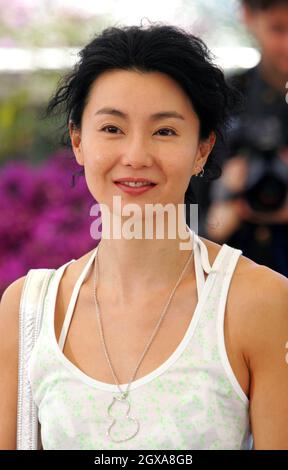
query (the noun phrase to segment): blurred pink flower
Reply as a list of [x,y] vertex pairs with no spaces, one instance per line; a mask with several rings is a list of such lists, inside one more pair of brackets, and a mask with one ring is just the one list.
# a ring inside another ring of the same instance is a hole
[[16,279],[26,274],[30,268],[56,268],[71,259],[76,259],[97,246],[100,239],[91,238],[90,227],[94,219],[90,215],[91,206],[96,203],[89,191],[84,177],[78,179],[75,186],[71,185],[72,175],[81,169],[69,151],[64,150],[57,152],[41,165],[35,166],[19,161],[10,161],[1,168],[0,174],[0,294],[11,283]]

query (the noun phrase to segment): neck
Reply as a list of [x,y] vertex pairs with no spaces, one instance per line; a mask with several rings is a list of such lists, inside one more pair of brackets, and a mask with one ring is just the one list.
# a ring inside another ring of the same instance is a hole
[[287,91],[286,84],[288,80],[288,74],[283,74],[278,70],[274,68],[270,61],[267,61],[263,56],[262,58],[259,67],[260,74],[263,80],[267,83],[274,89],[284,96],[286,95]]
[[[172,289],[181,273],[193,249],[193,234],[183,219],[174,231],[173,227],[171,238],[168,237],[169,233],[166,222],[162,228],[163,232],[154,230],[152,239],[145,238],[144,223],[142,237],[127,239],[122,235],[119,239],[111,238],[102,238],[99,244],[98,255],[99,282],[106,292],[111,292],[112,285],[113,298],[117,297],[119,304],[123,305],[135,302],[139,296],[156,293],[166,289]],[[191,263],[189,263],[183,275],[182,280],[191,275]],[[102,216],[102,233],[105,233],[105,221]],[[159,223],[156,227],[159,231]],[[121,223],[122,232],[123,228]]]

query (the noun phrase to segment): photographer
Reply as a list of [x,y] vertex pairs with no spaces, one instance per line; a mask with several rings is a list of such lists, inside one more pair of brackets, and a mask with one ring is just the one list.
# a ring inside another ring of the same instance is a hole
[[205,235],[217,242],[225,242],[243,250],[244,254],[260,264],[264,264],[281,273],[288,276],[288,115],[288,0],[242,0],[243,18],[249,30],[254,36],[260,47],[261,59],[258,65],[247,71],[238,73],[228,78],[231,83],[244,94],[244,109],[232,120],[228,137],[229,157],[223,166],[222,178],[211,185],[210,194],[211,205],[208,210],[204,229]]

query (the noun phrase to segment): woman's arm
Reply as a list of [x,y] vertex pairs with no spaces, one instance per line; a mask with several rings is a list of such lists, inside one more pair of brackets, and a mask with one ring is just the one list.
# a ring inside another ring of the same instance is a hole
[[18,344],[19,310],[21,294],[25,279],[25,276],[18,279],[8,286],[2,296],[0,306],[0,450],[16,450],[17,414],[18,378]]
[[250,292],[248,296],[248,310],[245,314],[246,322],[244,343],[245,347],[245,354],[248,359],[250,372],[250,414],[255,450],[262,450],[266,449],[279,450],[288,449],[288,279],[265,266],[259,266],[251,272],[250,279],[246,279],[250,285]]

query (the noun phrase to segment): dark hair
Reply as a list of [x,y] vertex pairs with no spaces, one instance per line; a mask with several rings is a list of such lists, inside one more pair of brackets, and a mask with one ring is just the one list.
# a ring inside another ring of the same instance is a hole
[[249,7],[253,10],[266,10],[274,7],[280,5],[284,5],[288,6],[288,0],[241,0],[243,5],[244,4]]
[[[146,26],[126,26],[120,27],[112,26],[105,29],[95,37],[79,52],[80,60],[69,73],[60,79],[56,92],[50,99],[45,115],[55,114],[56,109],[66,116],[65,130],[60,143],[71,146],[68,128],[70,118],[77,128],[81,128],[81,120],[84,108],[88,101],[91,84],[105,71],[114,69],[133,70],[143,72],[158,71],[166,74],[178,82],[189,98],[200,122],[200,139],[206,139],[213,130],[220,141],[225,142],[225,132],[228,125],[228,119],[231,113],[242,101],[242,95],[234,88],[225,81],[223,72],[212,60],[212,54],[202,40],[179,27],[159,23]],[[217,141],[206,162],[204,176],[200,181],[209,181],[220,177],[222,172],[217,153]],[[185,203],[196,203],[193,191],[193,183],[192,178],[185,194]],[[84,174],[82,169],[79,174]]]

